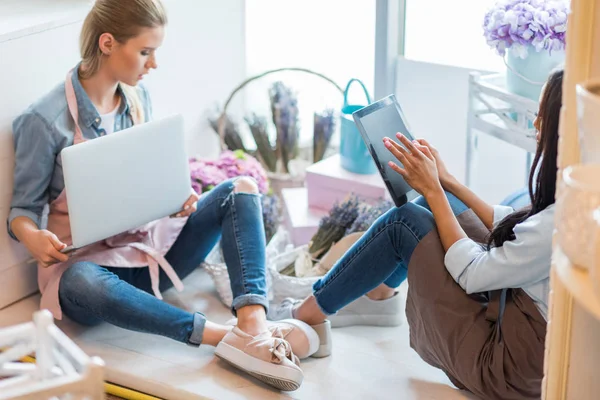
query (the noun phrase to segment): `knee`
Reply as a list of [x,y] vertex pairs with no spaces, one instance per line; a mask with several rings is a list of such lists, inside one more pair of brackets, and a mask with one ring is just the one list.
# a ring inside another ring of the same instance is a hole
[[400,207],[394,207],[389,210],[381,216],[380,220],[385,222],[390,223],[409,220],[422,217],[422,208],[410,202],[405,204]]
[[94,297],[94,293],[97,293],[101,289],[99,280],[97,278],[99,267],[95,264],[88,262],[76,262],[65,271],[60,279],[59,292],[60,297],[68,299],[79,298],[91,296]]
[[245,176],[237,178],[234,182],[234,193],[259,194],[259,189],[258,185],[254,179],[250,177]]
[[435,225],[434,218],[430,211],[416,204],[409,202],[400,207],[395,207],[391,209],[379,218],[376,223],[380,228],[385,227],[389,229],[395,229],[404,227],[420,231],[424,229],[429,230]]

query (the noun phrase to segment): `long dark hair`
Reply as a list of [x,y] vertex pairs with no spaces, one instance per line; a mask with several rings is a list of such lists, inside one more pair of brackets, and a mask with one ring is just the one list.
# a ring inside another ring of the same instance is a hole
[[494,228],[489,237],[488,248],[502,246],[504,241],[515,240],[514,227],[528,218],[542,211],[555,202],[555,197],[557,173],[557,158],[558,142],[559,120],[562,103],[562,87],[564,71],[558,70],[550,75],[545,87],[540,103],[536,127],[540,133],[540,138],[529,178],[529,193],[532,204],[507,216]]

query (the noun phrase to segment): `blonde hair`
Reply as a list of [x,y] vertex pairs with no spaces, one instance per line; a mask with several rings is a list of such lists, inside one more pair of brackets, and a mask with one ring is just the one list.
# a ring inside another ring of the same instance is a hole
[[[86,79],[97,73],[101,65],[102,53],[99,44],[99,38],[104,33],[110,33],[121,44],[138,35],[141,28],[152,28],[167,25],[167,17],[165,9],[160,0],[96,0],[94,5],[84,21],[80,36],[80,51],[83,65],[86,67],[78,73],[81,78]],[[121,83],[122,90],[131,104],[131,115],[136,123],[144,122],[144,110],[136,88],[125,84]]]

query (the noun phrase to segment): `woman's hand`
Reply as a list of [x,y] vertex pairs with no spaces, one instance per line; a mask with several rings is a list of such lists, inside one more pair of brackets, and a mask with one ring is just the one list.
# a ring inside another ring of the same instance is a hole
[[419,193],[425,197],[442,189],[439,179],[438,171],[435,159],[428,147],[417,146],[400,133],[395,135],[406,148],[406,149],[390,138],[384,138],[384,145],[396,158],[403,166],[403,168],[390,161],[389,166],[403,177],[409,185]]
[[47,268],[57,263],[67,261],[69,256],[60,252],[68,246],[64,243],[62,243],[55,234],[47,230],[37,230],[30,232],[24,236],[22,242],[28,250],[43,268]]
[[417,139],[415,143],[419,144],[418,148],[423,152],[422,147],[426,147],[433,156],[435,160],[437,168],[439,179],[444,189],[448,190],[448,186],[455,181],[454,176],[449,173],[437,149],[430,144],[424,139]]
[[192,214],[197,210],[197,203],[199,199],[199,197],[197,193],[192,189],[192,193],[188,199],[184,204],[182,210],[171,217],[188,217]]

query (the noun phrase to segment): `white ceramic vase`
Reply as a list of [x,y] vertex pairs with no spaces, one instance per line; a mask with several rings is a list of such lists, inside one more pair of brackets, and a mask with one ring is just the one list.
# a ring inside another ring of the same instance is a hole
[[594,220],[594,212],[600,205],[600,164],[592,165],[579,165],[568,166],[563,172],[563,186],[560,200],[557,204],[556,217],[556,224],[559,228],[558,241],[561,248],[573,264],[588,269],[595,265],[595,243],[597,224]]
[[577,100],[578,128],[581,157],[582,164],[600,164],[600,80],[593,80],[576,86]]

